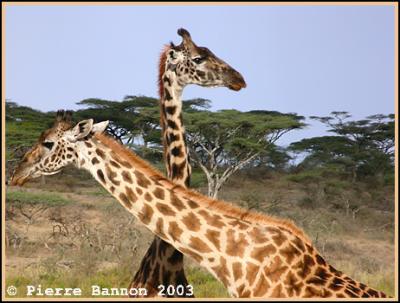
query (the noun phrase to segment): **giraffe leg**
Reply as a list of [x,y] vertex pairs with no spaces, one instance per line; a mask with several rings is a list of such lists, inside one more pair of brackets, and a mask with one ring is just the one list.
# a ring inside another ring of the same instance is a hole
[[[183,266],[183,255],[172,246],[166,242],[157,237],[155,237],[141,262],[140,266],[129,286],[128,289],[135,288],[147,288],[147,297],[153,297],[158,296],[160,285],[164,285],[165,289],[170,285],[174,286],[175,291],[179,286],[186,290],[188,285]],[[168,293],[164,292],[167,297],[193,297],[193,295],[189,292],[181,294],[175,292],[175,295],[168,295]],[[130,297],[142,297],[139,295],[130,295]]]

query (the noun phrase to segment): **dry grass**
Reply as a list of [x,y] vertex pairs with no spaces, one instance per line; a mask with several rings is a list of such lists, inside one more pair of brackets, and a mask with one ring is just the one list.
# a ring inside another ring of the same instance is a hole
[[[100,187],[82,174],[66,173],[58,178],[46,178],[46,191],[37,189],[40,181],[29,183],[25,189],[9,188],[7,194],[6,233],[7,237],[6,260],[6,284],[22,288],[29,284],[41,284],[47,287],[81,287],[85,296],[90,296],[90,286],[96,284],[105,287],[126,287],[153,238],[154,237]],[[221,190],[220,198],[291,220],[304,229],[323,256],[335,267],[352,277],[394,296],[394,234],[393,193],[388,189],[370,189],[361,184],[353,186],[333,180],[325,183],[306,185],[293,182],[282,176],[265,176],[253,180],[244,175],[237,175]],[[186,271],[189,282],[193,284],[196,297],[227,297],[227,291],[212,276],[189,261]]]

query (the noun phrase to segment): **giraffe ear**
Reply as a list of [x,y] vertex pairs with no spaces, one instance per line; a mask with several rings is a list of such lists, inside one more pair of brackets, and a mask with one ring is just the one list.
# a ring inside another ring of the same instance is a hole
[[87,119],[89,120],[84,120],[79,122],[72,130],[72,137],[74,141],[81,139],[85,137],[91,132],[93,125],[93,119]]
[[104,132],[107,127],[109,123],[109,121],[107,120],[102,122],[101,122],[94,124],[93,123],[92,130],[90,130],[94,133],[96,133],[96,132],[100,133]]
[[169,59],[171,60],[175,60],[177,57],[177,51],[173,48],[171,48],[168,52]]

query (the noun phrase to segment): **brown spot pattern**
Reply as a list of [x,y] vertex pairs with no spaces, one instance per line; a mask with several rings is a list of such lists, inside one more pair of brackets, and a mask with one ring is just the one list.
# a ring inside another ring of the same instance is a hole
[[135,193],[133,192],[131,188],[127,187],[125,187],[125,192],[129,200],[133,203],[135,203],[137,201],[137,197]]
[[129,172],[127,171],[123,171],[121,175],[124,181],[129,183],[132,184],[133,182],[133,181]]
[[276,248],[271,244],[268,244],[268,245],[261,247],[257,247],[253,249],[251,253],[251,257],[260,262],[264,262],[262,261],[267,257],[269,257],[276,252]]
[[271,263],[267,266],[265,266],[264,271],[265,275],[273,282],[277,282],[286,271],[288,268],[288,266],[284,265],[280,257],[276,256],[275,256]]
[[307,286],[305,290],[304,297],[309,298],[321,297],[321,292],[317,289],[313,287],[309,286]]
[[286,259],[287,263],[291,264],[294,258],[300,254],[300,251],[292,245],[289,242],[288,246],[285,247],[279,250],[280,254],[281,255]]
[[249,226],[248,224],[244,222],[239,220],[240,219],[236,219],[234,220],[229,222],[229,223],[233,228],[237,228],[241,230],[245,230],[250,227]]
[[145,188],[147,188],[151,183],[148,179],[144,174],[137,170],[135,170],[134,173],[135,174],[138,186]]
[[274,289],[271,294],[271,298],[281,298],[282,296],[282,285],[280,284],[278,284]]
[[338,278],[335,277],[332,281],[329,286],[328,286],[331,290],[336,291],[343,288],[344,286],[344,281],[342,279]]
[[225,224],[222,220],[221,216],[215,214],[213,215],[209,215],[211,214],[207,211],[205,210],[201,210],[197,212],[206,220],[207,224],[218,228],[221,228],[225,226]]
[[194,231],[199,231],[201,226],[200,221],[194,213],[189,213],[189,214],[182,218],[182,221],[186,226],[189,230]]
[[159,199],[162,200],[164,199],[164,190],[162,188],[158,187],[153,191],[154,196]]
[[168,216],[175,216],[176,214],[176,212],[171,209],[167,204],[159,203],[158,204],[157,202],[156,207],[163,215]]
[[170,204],[171,204],[179,211],[183,210],[184,208],[185,210],[185,207],[181,200],[174,194],[171,192],[170,191],[171,196],[171,200]]
[[278,230],[279,232],[273,235],[272,236],[273,241],[274,241],[277,246],[281,246],[286,240],[286,239],[283,234],[283,232]]
[[300,251],[305,252],[305,247],[301,240],[296,236],[294,240],[292,242]]
[[128,198],[124,193],[120,193],[119,196],[120,199],[127,208],[131,208],[132,205],[131,204]]
[[325,260],[318,254],[316,257],[316,259],[317,263],[323,266],[327,265],[326,264]]
[[191,209],[195,209],[199,207],[199,205],[195,202],[191,200],[190,201],[189,199],[188,204]]
[[144,197],[146,201],[151,202],[152,201],[152,197],[150,193],[146,192],[144,196]]
[[220,250],[220,240],[219,242],[220,232],[218,231],[216,231],[208,229],[205,235],[208,240],[219,250]]
[[268,242],[268,238],[265,235],[260,228],[256,227],[254,227],[249,233],[250,239],[251,237],[252,242],[259,243],[264,243]]
[[[262,297],[267,291],[270,286],[267,280],[263,274],[261,274],[260,273],[259,278],[254,289],[253,296],[256,297]],[[279,286],[274,289],[277,290],[280,285],[277,285]]]
[[296,276],[291,272],[293,271],[288,271],[286,278],[284,282],[286,286],[286,290],[289,297],[298,297],[300,294],[303,284],[301,280],[299,281]]
[[226,286],[228,285],[229,272],[227,266],[225,258],[224,259],[221,255],[219,265],[212,267],[212,268],[216,274],[219,278],[222,283]]
[[105,184],[105,178],[103,173],[102,170],[98,169],[97,171],[97,175],[102,182],[103,183]]
[[315,271],[315,275],[319,277],[321,279],[325,281],[331,277],[331,274],[327,272],[325,268],[321,267],[320,267]]
[[301,260],[294,266],[297,268],[299,268],[297,274],[302,278],[306,278],[309,273],[311,272],[311,268],[315,265],[315,262],[310,255],[304,255],[303,258],[303,260]]
[[197,237],[193,237],[193,235],[190,239],[190,241],[189,246],[190,246],[196,251],[201,253],[205,253],[212,252],[212,251],[210,248],[204,241]]
[[105,153],[101,150],[98,148],[96,148],[95,152],[97,152],[95,153],[103,159],[105,159]]
[[247,262],[246,271],[246,280],[248,281],[249,285],[253,285],[258,272],[260,267],[257,265],[250,262]]
[[227,239],[226,252],[228,255],[235,256],[243,257],[245,249],[248,245],[248,241],[245,239],[245,235],[241,233],[237,233],[237,240],[235,236],[235,231],[231,230],[228,230],[227,235]]
[[232,263],[232,269],[234,280],[237,281],[241,278],[243,274],[242,271],[242,264],[239,262],[236,262]]
[[178,241],[180,237],[180,236],[183,232],[183,231],[178,225],[176,222],[170,222],[169,224],[168,233],[174,241]]
[[120,165],[116,162],[112,160],[110,160],[110,164],[115,167],[118,168],[120,168]]
[[241,285],[237,287],[237,291],[238,297],[243,297],[242,295],[245,288],[245,286],[246,285],[242,284]]
[[117,173],[111,170],[110,166],[107,163],[105,167],[106,171],[106,174],[109,180],[114,184],[118,186],[120,183],[120,181],[114,179],[117,177]]
[[163,227],[163,220],[162,218],[158,218],[157,222],[156,223],[156,227],[155,231],[157,235],[158,234],[161,238],[167,238],[164,232]]
[[141,212],[138,213],[138,216],[141,221],[145,224],[147,224],[150,222],[154,212],[154,210],[147,204],[145,202],[142,208]]

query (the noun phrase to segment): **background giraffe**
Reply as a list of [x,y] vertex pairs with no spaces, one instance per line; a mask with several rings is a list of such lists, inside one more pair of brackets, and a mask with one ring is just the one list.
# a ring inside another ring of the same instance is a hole
[[[193,41],[188,31],[184,29],[179,29],[178,33],[183,39],[179,46],[169,45],[164,48],[160,57],[158,78],[160,102],[160,112],[161,116],[160,123],[162,127],[162,138],[164,149],[164,158],[168,177],[176,183],[182,186],[190,186],[191,167],[185,139],[185,135],[182,117],[182,102],[181,98],[184,87],[189,84],[195,84],[208,87],[213,86],[225,86],[237,91],[246,86],[244,79],[239,73],[204,47],[198,47]],[[183,255],[169,244],[156,236],[144,257],[137,272],[128,288],[136,288],[145,287],[156,291],[159,285],[184,285],[188,285],[184,272],[183,261]],[[158,292],[148,292],[148,296],[155,296]]]
[[146,162],[114,140],[102,134],[108,122],[94,124],[92,119],[81,121],[74,128],[63,112],[58,112],[58,117],[53,128],[43,132],[38,141],[26,154],[12,176],[10,185],[22,185],[31,178],[58,173],[69,164],[88,170],[98,182],[151,231],[165,241],[172,245],[182,253],[190,256],[209,271],[226,286],[230,294],[235,297],[385,297],[386,295],[354,280],[327,264],[304,233],[290,222],[236,207],[225,202],[212,199],[176,184],[164,177]]

